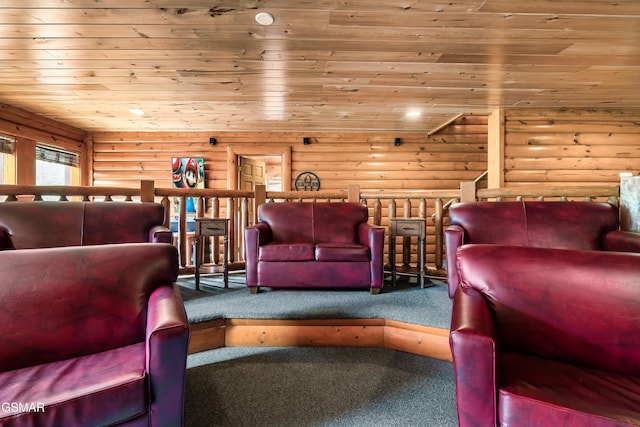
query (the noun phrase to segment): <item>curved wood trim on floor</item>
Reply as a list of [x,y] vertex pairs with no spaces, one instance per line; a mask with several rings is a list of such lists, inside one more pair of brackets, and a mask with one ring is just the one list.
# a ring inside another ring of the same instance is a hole
[[448,361],[452,360],[449,344],[449,330],[417,325],[384,319],[310,319],[288,320],[264,319],[217,319],[191,325],[191,339],[189,347],[190,354],[222,347],[243,346],[285,347],[292,346],[367,347],[382,347]]

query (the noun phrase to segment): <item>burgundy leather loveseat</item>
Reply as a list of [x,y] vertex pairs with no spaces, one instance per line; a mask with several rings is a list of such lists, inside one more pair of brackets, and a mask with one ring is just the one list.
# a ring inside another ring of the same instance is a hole
[[462,246],[457,252],[460,287],[454,296],[450,340],[454,365],[459,427],[534,426],[590,427],[640,426],[640,255],[632,253],[571,250],[474,244]]
[[174,283],[178,274],[177,249],[169,244],[136,243],[127,244],[0,251],[0,390],[0,427],[24,427],[159,426],[174,427],[183,425],[183,408],[189,326],[179,291]]
[[285,202],[263,204],[258,207],[258,223],[245,229],[246,284],[253,294],[261,287],[283,288],[369,288],[372,294],[378,293],[383,285],[383,257],[385,230],[381,227],[368,224],[368,207],[358,203],[331,203],[327,202],[307,203]]
[[491,244],[585,250],[640,252],[640,233],[635,233],[619,231],[618,207],[608,203],[588,202],[551,202],[509,201],[505,202],[479,202],[454,204],[449,210],[450,224],[445,231],[447,262],[447,280],[450,299],[458,288],[458,281],[455,261],[456,249],[465,244]]
[[31,202],[8,202],[0,203],[0,249],[18,249],[92,245],[122,243],[157,242],[172,243],[172,234],[168,228],[163,226],[164,218],[164,206],[156,203],[120,202],[74,202],[35,201]]

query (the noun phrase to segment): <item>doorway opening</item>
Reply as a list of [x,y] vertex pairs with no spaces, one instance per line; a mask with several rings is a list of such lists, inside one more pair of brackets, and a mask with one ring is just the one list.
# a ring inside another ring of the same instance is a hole
[[265,185],[267,191],[283,191],[282,168],[282,155],[240,155],[238,158],[238,190],[253,190],[257,184]]
[[229,145],[227,149],[227,189],[234,190],[245,190],[252,191],[255,185],[254,178],[247,177],[247,182],[243,183],[241,177],[243,174],[241,162],[244,166],[244,164],[252,161],[264,163],[263,172],[267,177],[264,183],[267,187],[267,191],[291,191],[291,145],[284,146],[264,147],[252,145],[239,145],[233,146]]

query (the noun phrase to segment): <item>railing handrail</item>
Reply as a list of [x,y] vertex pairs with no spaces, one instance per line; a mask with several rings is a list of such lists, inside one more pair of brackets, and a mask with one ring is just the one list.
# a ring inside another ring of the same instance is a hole
[[63,196],[67,197],[72,196],[93,197],[112,196],[123,196],[129,198],[140,197],[141,192],[141,188],[111,187],[75,186],[49,185],[20,185],[2,184],[0,187],[0,195],[13,196],[31,195],[40,197],[45,196]]
[[360,193],[360,199],[404,199],[408,198],[413,199],[428,198],[432,199],[439,198],[458,198],[460,194],[460,190],[458,189],[453,190],[445,189],[440,189],[436,190],[415,190],[403,191],[385,192],[382,190],[379,192],[364,192]]
[[[542,187],[538,186],[476,189],[476,199],[488,199],[524,197],[529,198],[550,197],[619,197],[620,185],[610,186]],[[95,197],[110,196],[141,197],[141,188],[135,188],[104,186],[74,186],[48,185],[44,186],[0,184],[0,195],[13,196],[25,195],[42,196],[82,196]],[[382,190],[374,192],[360,192],[360,199],[366,200],[373,199],[438,198],[455,199],[460,197],[460,189],[441,189],[437,190],[402,191],[386,192]],[[253,198],[255,193],[249,190],[200,189],[154,188],[155,197],[203,197],[207,198],[216,197],[236,197]],[[348,195],[345,190],[327,191],[310,192],[306,191],[274,192],[267,192],[267,199],[283,199],[287,200],[302,199],[346,199]]]
[[180,197],[184,196],[189,197],[200,197],[211,198],[216,197],[220,198],[237,197],[254,198],[255,191],[243,190],[208,189],[191,188],[187,189],[181,188],[155,188],[155,196],[160,197]]
[[553,198],[587,197],[592,198],[597,197],[618,198],[620,193],[620,186],[580,186],[568,188],[566,187],[543,187],[537,186],[525,187],[476,189],[476,199],[513,198],[534,198],[555,197]]
[[267,191],[266,196],[267,200],[327,200],[331,199],[344,200],[348,199],[348,192],[345,190],[320,190],[318,191],[289,191],[285,192],[281,191]]

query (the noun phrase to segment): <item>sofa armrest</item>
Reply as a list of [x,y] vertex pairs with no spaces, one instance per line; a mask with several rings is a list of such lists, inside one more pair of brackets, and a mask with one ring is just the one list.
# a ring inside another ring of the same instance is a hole
[[150,425],[168,425],[183,426],[183,421],[186,366],[190,329],[178,287],[174,284],[161,286],[156,289],[149,298],[147,314],[146,347],[146,358],[148,378],[148,386],[150,391],[151,421]]
[[450,225],[445,231],[446,261],[447,259],[447,280],[449,297],[453,298],[456,291],[459,285],[459,281],[457,273],[456,254],[458,247],[462,246],[464,242],[465,231],[460,225]]
[[360,243],[370,248],[371,261],[370,264],[371,288],[382,288],[384,276],[384,250],[385,228],[381,226],[375,226],[368,223],[360,223],[358,229],[358,238]]
[[615,230],[606,232],[604,236],[604,249],[607,251],[630,252],[636,252],[640,253],[640,233]]
[[246,283],[248,287],[258,287],[258,276],[257,272],[258,264],[258,258],[259,246],[263,246],[268,242],[269,236],[269,226],[265,223],[259,223],[245,228],[244,234],[245,242],[245,259]]
[[155,243],[164,243],[173,244],[173,234],[170,229],[162,225],[156,225],[151,227],[149,233],[148,242]]
[[483,295],[475,289],[461,288],[454,295],[450,338],[450,342],[453,358],[459,426],[463,427],[480,426],[497,426],[497,392],[496,363],[497,341],[495,330],[489,306]]

